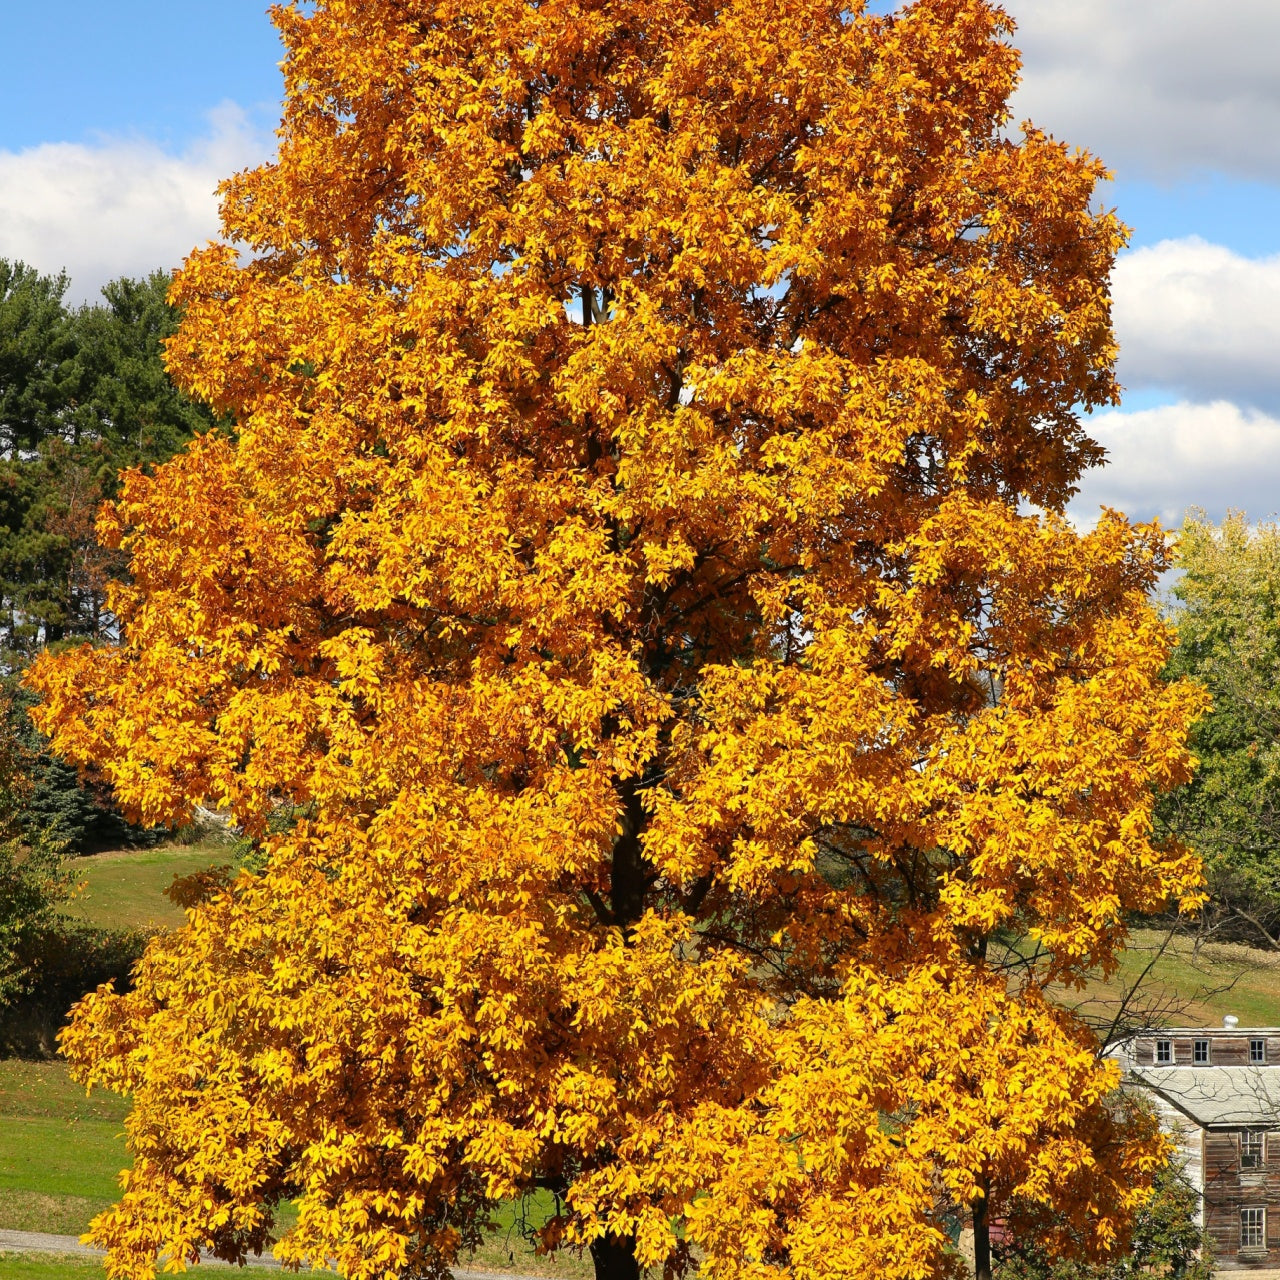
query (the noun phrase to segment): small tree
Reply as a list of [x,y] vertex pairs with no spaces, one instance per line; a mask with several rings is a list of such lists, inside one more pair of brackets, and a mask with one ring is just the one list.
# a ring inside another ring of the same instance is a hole
[[[1165,563],[1164,534],[1108,514],[1083,537],[1061,515],[1080,475],[1103,456],[1075,415],[1116,397],[1106,281],[1122,230],[1089,206],[1101,167],[1032,130],[1010,139],[1005,105],[1018,69],[1004,14],[983,0],[920,0],[892,18],[841,4],[325,0],[275,12],[288,49],[281,157],[224,188],[227,245],[194,254],[175,287],[185,320],[168,353],[179,383],[237,422],[150,476],[132,474],[103,531],[130,556],[131,581],[112,596],[123,643],[42,659],[32,676],[57,750],[99,764],[137,815],[175,822],[209,796],[255,833],[285,805],[297,821],[266,839],[264,867],[192,909],[187,927],[152,943],[130,996],[90,996],[64,1041],[79,1077],[131,1092],[133,1169],[120,1204],[93,1224],[114,1275],[150,1276],[157,1252],[237,1258],[268,1243],[281,1199],[300,1205],[278,1254],[360,1276],[437,1273],[483,1233],[496,1201],[541,1187],[557,1197],[540,1245],[589,1250],[601,1280],[630,1280],[651,1265],[717,1277],[945,1275],[956,1266],[945,1229],[959,1204],[983,1222],[1014,1202],[1047,1205],[1064,1225],[1048,1242],[1089,1256],[1119,1245],[1165,1149],[1152,1125],[1106,1104],[1117,1079],[1079,1023],[1044,999],[1043,986],[1113,966],[1128,912],[1197,900],[1198,863],[1151,838],[1153,795],[1185,780],[1197,690],[1161,680],[1170,636],[1146,599]],[[986,945],[998,930],[1039,939],[1046,959],[1012,985]]]
[[73,883],[64,867],[59,844],[44,833],[23,831],[31,786],[29,753],[16,730],[7,696],[0,703],[0,1012],[23,990],[27,972],[23,957],[33,939],[55,923],[59,906],[69,898]]
[[1001,1247],[995,1271],[996,1280],[1139,1280],[1144,1277],[1172,1280],[1211,1280],[1213,1273],[1211,1240],[1196,1220],[1200,1195],[1186,1180],[1184,1171],[1173,1165],[1162,1171],[1155,1180],[1152,1197],[1137,1214],[1128,1251],[1109,1262],[1092,1264],[1071,1259],[1055,1258],[1031,1235],[1010,1235]]
[[1172,678],[1191,676],[1205,685],[1213,698],[1213,711],[1196,727],[1192,742],[1201,765],[1194,781],[1163,800],[1159,815],[1172,831],[1193,842],[1206,858],[1217,911],[1209,919],[1258,945],[1280,946],[1280,528],[1273,524],[1250,525],[1243,513],[1233,513],[1218,527],[1202,517],[1187,519],[1179,538],[1177,561],[1180,570],[1171,613],[1180,638],[1169,663]]

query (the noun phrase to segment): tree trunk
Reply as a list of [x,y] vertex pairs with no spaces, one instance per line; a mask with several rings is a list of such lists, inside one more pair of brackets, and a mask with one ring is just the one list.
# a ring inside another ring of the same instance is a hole
[[599,1238],[591,1244],[590,1249],[595,1271],[595,1280],[639,1280],[640,1273],[634,1250],[634,1236],[621,1239],[612,1235]]
[[984,1197],[973,1202],[972,1212],[974,1241],[974,1280],[991,1280],[990,1226],[987,1216],[987,1201]]
[[646,892],[648,888],[641,845],[641,836],[647,819],[640,793],[638,779],[629,779],[621,785],[623,808],[620,823],[620,830],[615,839],[612,851],[610,883],[610,904],[615,924],[629,937],[632,927],[644,912]]

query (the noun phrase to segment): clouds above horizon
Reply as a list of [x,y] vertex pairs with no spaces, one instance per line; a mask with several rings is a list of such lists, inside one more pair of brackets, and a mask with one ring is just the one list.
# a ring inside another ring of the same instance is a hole
[[1200,0],[1076,0],[1004,0],[1018,27],[1014,42],[1024,54],[1024,82],[1013,103],[1015,122],[1029,117],[1042,129],[1098,155],[1122,176],[1174,180],[1212,171],[1271,181],[1280,180],[1280,78],[1275,74],[1276,49],[1280,47],[1280,6],[1273,0],[1234,0],[1229,4],[1207,4]]
[[1121,347],[1118,375],[1129,389],[1161,388],[1196,402],[1222,398],[1280,413],[1280,256],[1251,259],[1195,237],[1169,241],[1121,255],[1113,275],[1114,322]]
[[[1215,519],[1236,506],[1261,519],[1280,508],[1280,256],[1248,257],[1207,239],[1188,235],[1122,254],[1113,276],[1114,320],[1120,345],[1119,376],[1135,404],[1168,398],[1172,403],[1100,413],[1086,425],[1110,453],[1109,465],[1088,476],[1071,512],[1091,524],[1101,503],[1177,526],[1188,507],[1201,506]],[[1275,50],[1280,47],[1280,6],[1273,0],[1235,0],[1231,5],[1182,0],[1003,0],[1019,27],[1013,40],[1024,54],[1024,81],[1012,105],[1015,122],[1028,117],[1054,136],[1098,154],[1123,183],[1152,182],[1147,201],[1154,204],[1159,184],[1196,184],[1210,175],[1238,196],[1252,180],[1256,197],[1280,184],[1280,79],[1275,72]]]
[[218,228],[217,184],[225,177],[268,156],[273,142],[235,103],[225,103],[210,113],[207,135],[176,155],[145,138],[104,139],[98,144],[51,142],[17,151],[0,151],[0,256],[21,259],[49,274],[65,269],[71,280],[67,298],[74,303],[94,299],[103,284],[120,275],[141,275],[155,269],[177,266],[192,249],[216,235]]
[[1109,464],[1088,474],[1077,499],[1071,504],[1071,515],[1082,524],[1092,525],[1101,506],[1117,507],[1134,519],[1158,518],[1168,527],[1178,527],[1189,508],[1201,508],[1218,520],[1230,509],[1244,510],[1251,518],[1266,519],[1280,511],[1280,418],[1222,400],[1204,404],[1181,403],[1130,412],[1119,410],[1097,413],[1088,423],[1089,433],[1109,450]]
[[1120,345],[1119,376],[1138,404],[1154,393],[1171,396],[1175,403],[1104,411],[1087,420],[1087,429],[1109,452],[1108,464],[1088,476],[1070,510],[1079,523],[1092,524],[1100,505],[1116,506],[1137,520],[1157,516],[1168,525],[1179,526],[1188,507],[1199,507],[1218,520],[1232,507],[1264,519],[1280,509],[1280,256],[1250,259],[1195,237],[1168,241],[1122,255],[1113,274],[1114,321]]

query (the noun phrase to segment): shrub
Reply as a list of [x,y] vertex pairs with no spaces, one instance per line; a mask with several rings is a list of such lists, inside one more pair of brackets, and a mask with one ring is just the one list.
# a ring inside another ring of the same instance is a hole
[[1162,1277],[1166,1280],[1210,1280],[1213,1270],[1208,1238],[1196,1222],[1197,1194],[1185,1179],[1180,1168],[1171,1166],[1157,1176],[1152,1197],[1135,1218],[1130,1251],[1109,1264],[1092,1266],[1072,1261],[1053,1261],[1041,1247],[1013,1237],[994,1247],[996,1280],[1136,1280],[1141,1276]]

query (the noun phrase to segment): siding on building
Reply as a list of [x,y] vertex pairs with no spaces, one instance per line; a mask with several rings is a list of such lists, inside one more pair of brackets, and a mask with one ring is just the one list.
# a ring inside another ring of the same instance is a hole
[[1151,1100],[1162,1127],[1174,1138],[1177,1150],[1176,1158],[1180,1163],[1185,1179],[1198,1192],[1198,1205],[1195,1217],[1196,1224],[1202,1228],[1205,1224],[1203,1189],[1205,1184],[1204,1164],[1205,1160],[1205,1130],[1191,1121],[1178,1109],[1158,1094],[1152,1094]]
[[[1151,1101],[1163,1127],[1174,1137],[1185,1176],[1200,1198],[1199,1222],[1211,1239],[1217,1270],[1271,1270],[1280,1268],[1280,1028],[1225,1027],[1208,1029],[1184,1028],[1142,1034],[1117,1045],[1113,1052],[1124,1068],[1128,1084],[1142,1091]],[[1242,1209],[1265,1210],[1265,1248],[1242,1249]],[[1260,1168],[1244,1169],[1241,1164],[1241,1136],[1247,1129],[1264,1135]],[[1155,1057],[1158,1040],[1172,1041],[1173,1062],[1161,1064]],[[1194,1064],[1194,1041],[1209,1040],[1209,1064]],[[1250,1061],[1250,1040],[1265,1040],[1266,1063]]]
[[1250,1041],[1256,1037],[1265,1040],[1266,1066],[1280,1066],[1280,1030],[1271,1028],[1247,1029],[1226,1031],[1217,1029],[1194,1031],[1176,1030],[1164,1035],[1153,1033],[1136,1037],[1131,1041],[1134,1063],[1138,1066],[1156,1066],[1155,1049],[1157,1040],[1172,1040],[1175,1067],[1193,1067],[1193,1045],[1195,1040],[1206,1039],[1210,1042],[1210,1066],[1250,1066]]

